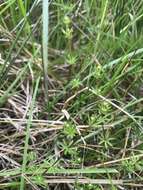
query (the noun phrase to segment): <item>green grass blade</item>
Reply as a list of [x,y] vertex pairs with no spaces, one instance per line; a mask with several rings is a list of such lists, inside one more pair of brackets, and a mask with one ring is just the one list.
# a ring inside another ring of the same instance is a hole
[[115,65],[120,63],[121,62],[131,58],[133,56],[135,56],[139,54],[143,53],[143,48],[141,48],[136,50],[132,52],[131,52],[126,55],[116,59],[104,65],[103,68],[109,68]]
[[40,80],[40,77],[39,77],[36,82],[36,84],[32,100],[29,113],[29,119],[27,124],[26,135],[25,141],[24,152],[23,157],[22,172],[21,177],[20,190],[24,190],[24,178],[23,176],[26,170],[27,158],[28,144],[30,136],[30,128],[32,121],[33,114],[32,114],[34,107],[37,93]]
[[48,99],[48,34],[49,36],[48,32],[49,18],[49,1],[47,0],[43,0],[43,15],[42,19],[43,23],[43,33],[42,44],[43,48],[42,46],[43,58],[43,65],[44,73],[45,89],[45,98],[47,103]]

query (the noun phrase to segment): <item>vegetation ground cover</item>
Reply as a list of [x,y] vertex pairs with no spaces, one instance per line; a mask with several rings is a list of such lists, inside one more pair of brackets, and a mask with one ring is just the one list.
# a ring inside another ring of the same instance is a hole
[[95,190],[126,189],[137,190],[143,188],[143,133],[143,76],[143,0],[104,0],[100,1],[96,0],[53,0],[49,1],[43,0],[0,0],[0,7],[0,189],[23,189],[36,190],[40,189],[59,190]]

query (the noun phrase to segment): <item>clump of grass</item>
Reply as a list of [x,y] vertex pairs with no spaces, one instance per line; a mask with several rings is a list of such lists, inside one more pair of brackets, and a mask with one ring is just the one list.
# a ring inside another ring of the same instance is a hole
[[7,0],[0,3],[0,119],[0,189],[7,189],[71,189],[95,190],[106,189],[142,189],[143,162],[142,121],[142,88],[143,78],[142,55],[143,49],[142,44],[143,40],[142,29],[143,5],[142,1],[120,1],[116,0],[112,2],[107,0],[99,1],[88,0],[70,1],[55,0],[49,1],[30,0],[26,1]]

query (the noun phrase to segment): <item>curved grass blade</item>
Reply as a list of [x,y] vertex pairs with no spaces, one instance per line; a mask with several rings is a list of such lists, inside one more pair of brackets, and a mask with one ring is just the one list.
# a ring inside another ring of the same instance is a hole
[[125,61],[127,59],[132,58],[130,57],[135,56],[139,54],[143,53],[143,48],[140,48],[140,49],[133,51],[126,55],[116,59],[104,65],[103,68],[109,68],[121,62],[121,61]]

